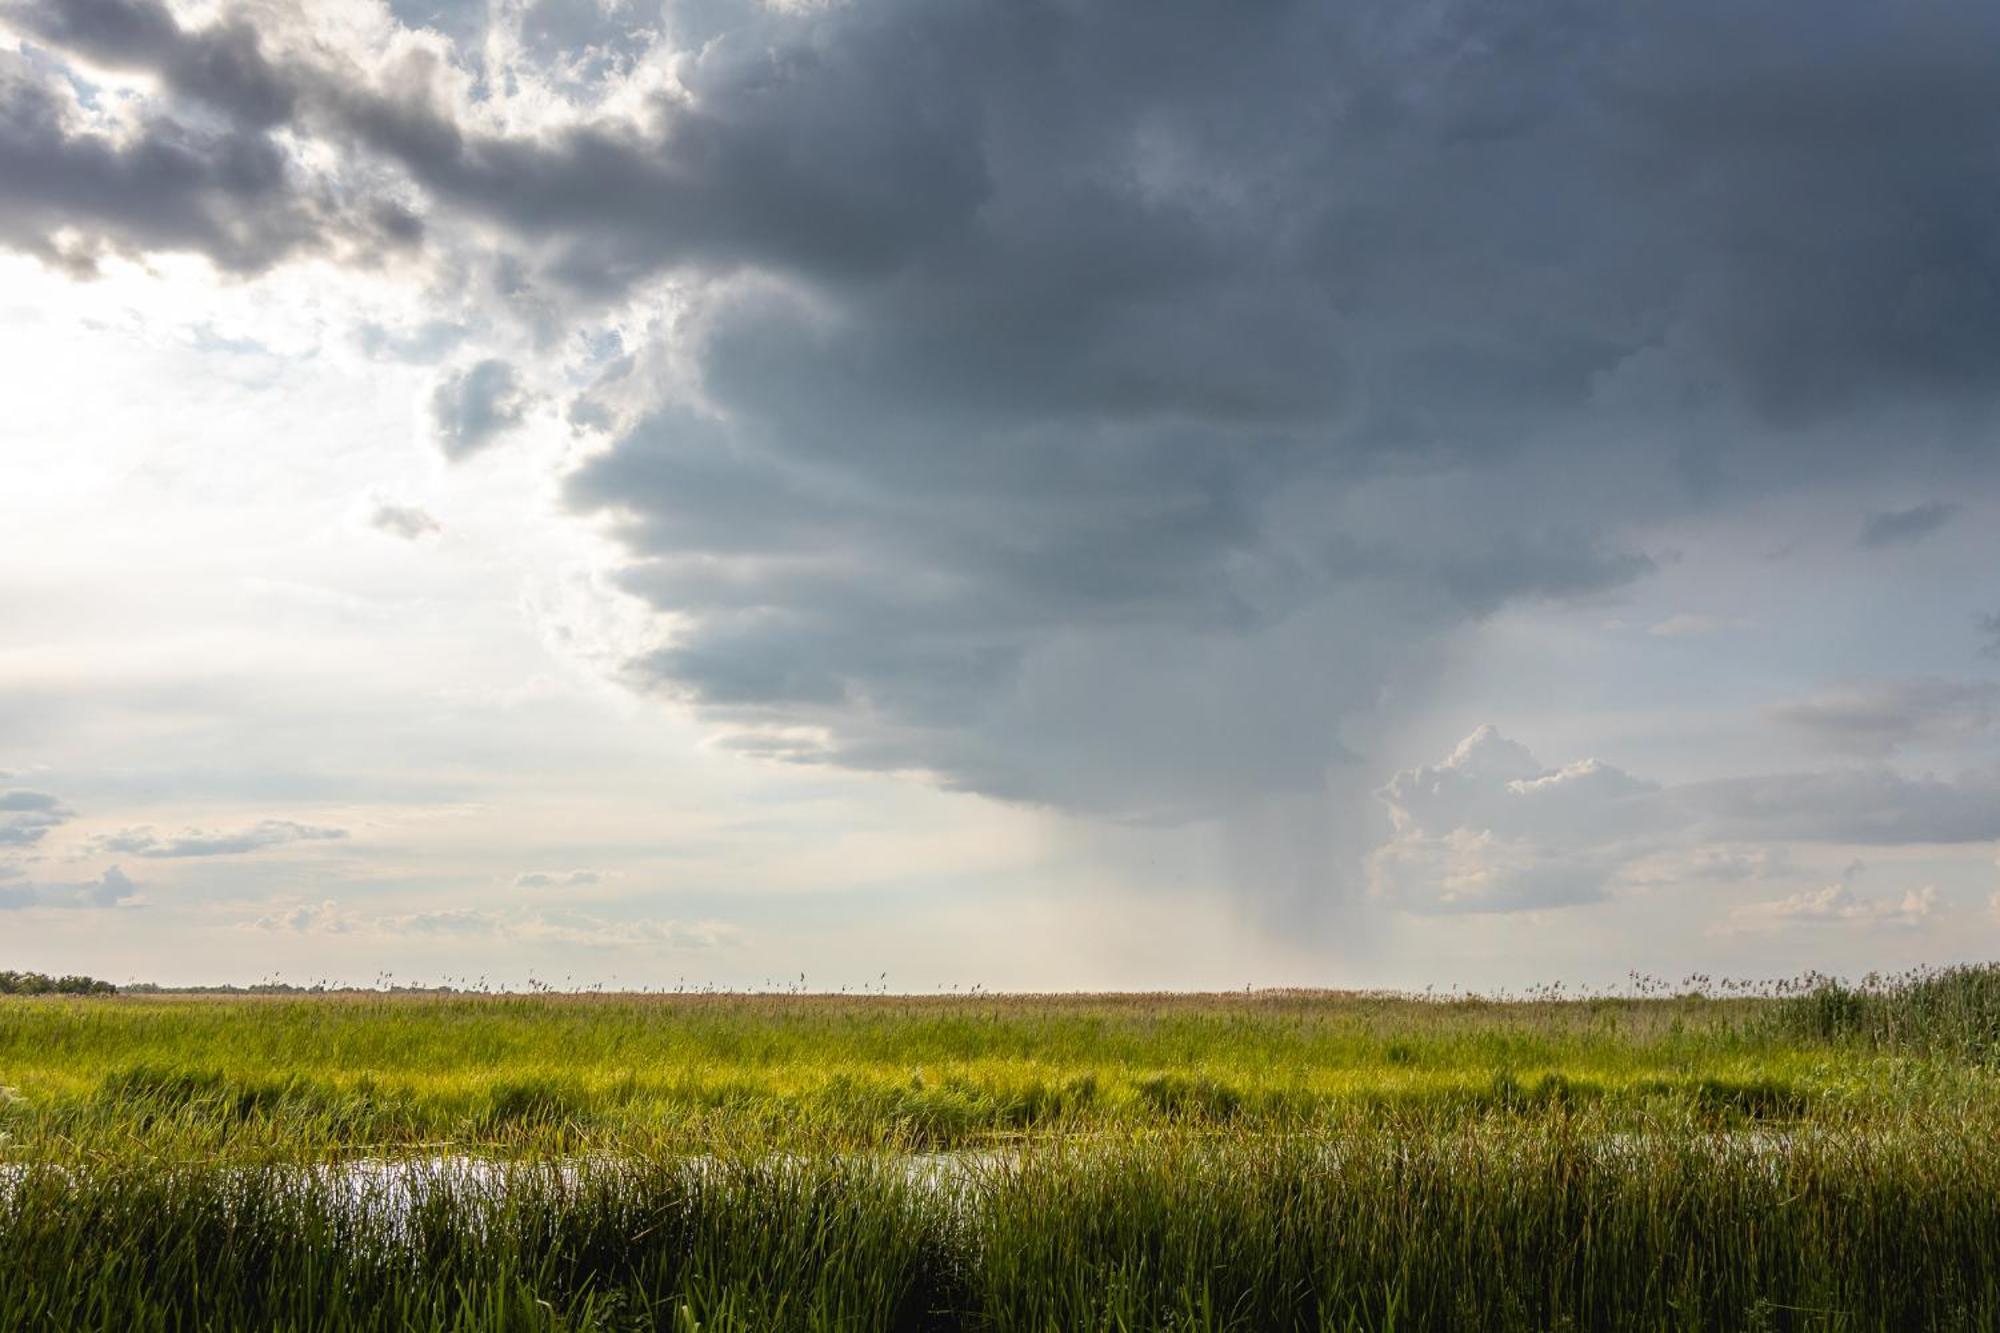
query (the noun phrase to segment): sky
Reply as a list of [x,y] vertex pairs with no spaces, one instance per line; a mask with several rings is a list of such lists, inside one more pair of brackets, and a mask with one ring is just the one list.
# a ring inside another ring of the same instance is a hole
[[1899,970],[2000,954],[2000,79],[2000,10],[1984,0],[1174,0],[219,0],[0,0],[0,965],[151,981],[943,989],[1491,988]]

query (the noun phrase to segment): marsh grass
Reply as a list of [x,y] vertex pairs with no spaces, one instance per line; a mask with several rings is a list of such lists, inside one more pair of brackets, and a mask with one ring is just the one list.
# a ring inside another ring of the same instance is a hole
[[1919,1052],[1990,1064],[2000,1061],[2000,966],[1982,965],[1916,970],[1888,977],[1871,975],[1856,986],[1831,978],[1810,978],[1770,1007],[1774,1029],[1786,1036],[1809,1041],[1859,1043],[1879,1050]]
[[1060,1132],[1115,1131],[1186,1121],[1291,1129],[1355,1107],[1464,1117],[1548,1102],[1602,1105],[1640,1115],[1688,1101],[1719,1117],[1768,1118],[1881,1093],[1885,1053],[1857,1042],[1831,1042],[1760,1017],[1759,1001],[1698,999],[1498,1003],[1283,994],[1270,996],[911,999],[816,997],[506,997],[416,996],[35,998],[0,1003],[0,1079],[15,1095],[0,1111],[0,1132],[89,1136],[198,1126],[251,1139],[292,1136],[372,1149],[443,1141],[484,1146],[561,1131],[577,1141],[672,1137],[698,1147],[725,1126],[732,1131],[944,1149]]
[[1490,1002],[1301,995],[940,1000],[599,997],[34,998],[0,1002],[0,1165],[0,1331],[12,1329],[856,1329],[1965,1329],[2000,1327],[2000,1081],[1986,1027],[1999,992],[1987,976],[1929,975],[1835,991],[1819,981],[1764,998]]
[[276,1161],[182,1163],[154,1156],[32,1165],[0,1197],[0,1327],[174,1329],[1588,1329],[1990,1328],[2000,1316],[2000,1185],[1990,1153],[1967,1159],[1965,1138],[1909,1126],[1837,1129],[1758,1142],[1669,1125],[1646,1137],[1609,1137],[1587,1119],[1504,1119],[1454,1128],[1362,1127],[1337,1140],[1154,1132],[1113,1142],[1041,1143],[955,1171],[921,1173],[896,1154],[498,1161],[477,1172],[423,1161],[360,1175]]

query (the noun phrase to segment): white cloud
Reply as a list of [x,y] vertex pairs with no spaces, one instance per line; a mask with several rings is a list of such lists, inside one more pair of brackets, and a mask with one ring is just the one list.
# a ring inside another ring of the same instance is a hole
[[522,873],[516,876],[513,882],[515,888],[534,889],[593,886],[599,883],[600,875],[595,870],[577,869],[564,872],[542,871]]
[[709,920],[616,919],[594,914],[564,911],[496,911],[471,907],[407,913],[355,914],[331,900],[269,912],[244,924],[254,931],[299,935],[358,935],[387,939],[417,936],[476,938],[521,945],[548,943],[610,949],[648,948],[672,951],[700,951],[735,946],[745,942],[742,930],[728,923]]
[[406,540],[414,541],[443,532],[442,524],[431,514],[419,506],[398,504],[384,501],[377,503],[369,517],[369,524],[375,529]]
[[176,835],[163,836],[145,825],[92,839],[92,846],[98,850],[134,855],[150,859],[169,859],[240,855],[294,843],[336,841],[349,837],[346,829],[310,825],[288,820],[265,820],[247,828],[226,832],[187,829]]
[[1745,904],[1730,911],[1726,931],[1769,931],[1796,925],[1862,925],[1916,927],[1931,919],[1939,911],[1939,895],[1934,885],[1913,889],[1900,896],[1863,897],[1844,884],[1831,884],[1778,899]]
[[1783,878],[1794,872],[1788,851],[1785,847],[1702,846],[1694,849],[1686,866],[1686,872],[1690,877],[1719,882],[1734,882]]
[[509,930],[513,937],[526,942],[543,941],[599,948],[659,948],[678,951],[702,951],[741,945],[744,933],[731,924],[714,921],[687,922],[651,919],[613,920],[582,913],[539,913],[511,924]]
[[1382,789],[1397,835],[1367,858],[1370,891],[1413,911],[1505,911],[1569,905],[1599,899],[1621,869],[1648,853],[1658,820],[1658,786],[1592,759],[1548,770],[1525,748],[1488,725],[1475,730],[1444,762],[1399,773]]

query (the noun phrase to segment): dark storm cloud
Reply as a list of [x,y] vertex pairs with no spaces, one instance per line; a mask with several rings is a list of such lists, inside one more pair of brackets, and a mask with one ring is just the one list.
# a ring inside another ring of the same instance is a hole
[[135,125],[92,122],[91,109],[33,45],[26,56],[0,53],[0,243],[83,273],[109,253],[199,252],[226,271],[259,272],[291,256],[329,252],[361,261],[409,247],[423,228],[411,211],[385,194],[306,165],[282,137],[295,106],[287,78],[260,56],[256,34],[240,19],[197,34],[184,33],[160,5],[110,0],[78,0],[61,4],[19,4],[0,11],[30,36],[104,65],[158,73],[169,95],[144,107]]
[[[1653,567],[1619,532],[1632,521],[1878,466],[1879,444],[1856,424],[1925,401],[1986,401],[1996,369],[1977,349],[2000,328],[2000,264],[1983,239],[1997,175],[1960,117],[2000,124],[2000,98],[1963,41],[1996,25],[1970,6],[1927,12],[1894,30],[1857,4],[1778,21],[1717,7],[1531,5],[1429,8],[860,7],[874,17],[813,23],[809,51],[753,62],[755,85],[719,75],[698,104],[708,121],[733,127],[753,107],[762,141],[870,133],[865,118],[795,124],[834,69],[874,68],[873,99],[913,98],[952,172],[934,172],[929,211],[874,231],[886,254],[854,265],[767,237],[759,267],[779,280],[714,285],[690,319],[698,373],[687,400],[640,416],[571,483],[576,506],[613,512],[637,556],[627,586],[682,619],[677,637],[638,671],[728,720],[816,725],[820,747],[785,736],[787,753],[864,766],[916,768],[997,793],[1158,812],[1318,780],[1341,723],[1439,634],[1515,599],[1611,593]],[[905,158],[867,201],[894,209],[919,158]],[[911,50],[960,76],[934,85],[900,76]],[[1948,431],[1936,450],[1963,463],[1974,451]],[[715,246],[675,264],[736,262]]]
[[[360,260],[407,248],[422,231],[417,218],[394,199],[307,167],[281,138],[298,107],[294,75],[267,61],[252,23],[239,14],[200,31],[185,31],[164,7],[149,0],[65,0],[0,6],[0,18],[24,31],[31,44],[26,55],[0,55],[0,242],[77,271],[89,272],[106,253],[196,252],[228,271],[254,274],[296,254],[330,252]],[[135,126],[93,122],[66,77],[41,54],[42,45],[79,57],[97,66],[155,74],[168,95],[145,108]]]
[[207,28],[187,32],[164,6],[151,0],[63,0],[59,3],[8,4],[0,13],[20,24],[35,40],[73,52],[102,67],[154,71],[175,94],[226,109],[239,124],[265,128],[287,120],[294,110],[296,98],[289,80],[264,56],[255,27],[247,14],[231,14]]
[[60,93],[31,67],[14,57],[0,55],[0,242],[76,269],[89,269],[104,251],[199,251],[227,270],[259,270],[316,239],[319,229],[312,202],[302,195],[285,154],[264,134],[194,128],[165,117],[149,118],[133,136],[117,138],[79,126]]
[[[155,71],[176,104],[205,109],[253,154],[280,124],[358,181],[393,180],[437,231],[498,238],[509,297],[577,318],[666,274],[678,292],[671,328],[618,362],[568,415],[612,438],[570,481],[572,507],[609,516],[632,556],[625,585],[675,618],[675,634],[631,674],[753,734],[739,745],[854,767],[923,770],[956,787],[1122,813],[1173,816],[1322,781],[1349,721],[1420,678],[1432,646],[1459,626],[1519,599],[1608,597],[1654,568],[1631,534],[1640,524],[1800,485],[1860,485],[1920,454],[1938,478],[1985,477],[1991,450],[1978,426],[2000,387],[1998,81],[1990,77],[2000,12],[1986,3],[1462,2],[1256,5],[868,0],[837,6],[681,5],[661,19],[676,52],[669,89],[613,113],[591,104],[588,79],[629,67],[649,38],[622,10],[530,5],[523,40],[580,99],[571,117],[505,132],[463,102],[492,78],[459,6],[425,18],[460,39],[457,70],[425,42],[365,53],[258,35],[235,17],[188,29],[143,0],[17,9],[33,40],[91,62]],[[519,417],[518,381],[493,359],[446,382],[435,405],[446,452],[469,453]],[[127,244],[234,253],[190,222],[151,239],[123,197],[80,215]],[[292,164],[236,204],[243,223],[324,216]],[[4,234],[24,246],[53,235],[65,173],[0,193],[41,213]]]
[[1864,524],[1858,542],[1863,548],[1876,549],[1909,544],[1923,540],[1938,531],[1960,511],[1957,505],[1933,501],[1905,509],[1872,513]]

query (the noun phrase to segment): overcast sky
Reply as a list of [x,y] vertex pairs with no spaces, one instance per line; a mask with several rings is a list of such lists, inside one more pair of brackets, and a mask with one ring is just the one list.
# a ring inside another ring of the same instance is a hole
[[0,1],[0,965],[168,981],[454,980],[990,988],[1507,985],[1896,968],[2000,954],[2000,78],[2000,9],[1986,0],[1357,0],[1345,4],[1131,0]]

